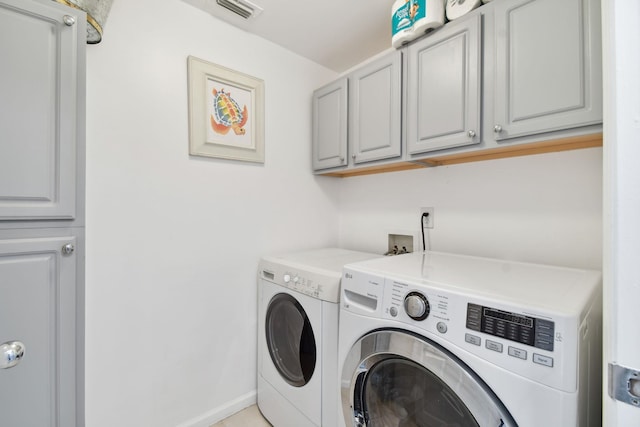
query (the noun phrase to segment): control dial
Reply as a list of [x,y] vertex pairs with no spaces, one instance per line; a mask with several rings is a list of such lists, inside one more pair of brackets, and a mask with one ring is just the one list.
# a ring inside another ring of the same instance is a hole
[[415,320],[419,321],[423,320],[427,318],[430,312],[430,307],[429,303],[427,299],[423,294],[414,291],[407,294],[404,300],[404,306],[405,310],[409,317]]

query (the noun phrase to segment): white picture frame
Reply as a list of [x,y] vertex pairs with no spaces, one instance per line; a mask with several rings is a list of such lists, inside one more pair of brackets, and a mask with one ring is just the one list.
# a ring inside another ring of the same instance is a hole
[[189,55],[188,59],[189,153],[191,155],[260,163],[264,163],[264,81],[254,77]]

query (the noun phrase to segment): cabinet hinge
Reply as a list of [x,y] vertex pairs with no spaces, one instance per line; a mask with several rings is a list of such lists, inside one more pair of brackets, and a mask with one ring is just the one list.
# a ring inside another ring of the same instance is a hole
[[608,366],[609,380],[608,388],[610,397],[621,402],[629,404],[636,407],[640,407],[640,370],[623,367],[615,364],[610,363]]

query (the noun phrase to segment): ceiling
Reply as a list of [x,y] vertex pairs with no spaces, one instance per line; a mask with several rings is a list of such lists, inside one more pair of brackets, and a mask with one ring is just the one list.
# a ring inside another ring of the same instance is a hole
[[264,10],[258,14],[246,20],[218,5],[215,0],[182,0],[185,2],[241,29],[271,41],[287,49],[339,73],[351,68],[366,59],[391,47],[391,9],[393,0],[248,0]]

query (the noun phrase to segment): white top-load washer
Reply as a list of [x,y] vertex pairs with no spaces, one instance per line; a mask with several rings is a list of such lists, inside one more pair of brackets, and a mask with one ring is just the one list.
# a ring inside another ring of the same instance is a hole
[[433,252],[423,252],[346,265],[343,272],[339,335],[339,374],[343,417],[339,425],[363,427],[427,426],[534,427],[595,427],[601,424],[601,272],[513,262]]
[[340,286],[342,268],[346,263],[372,259],[381,255],[335,248],[327,248],[263,257],[259,265],[258,294],[258,347],[257,404],[263,415],[274,427],[335,427],[338,421],[339,401],[337,381],[337,347]]

